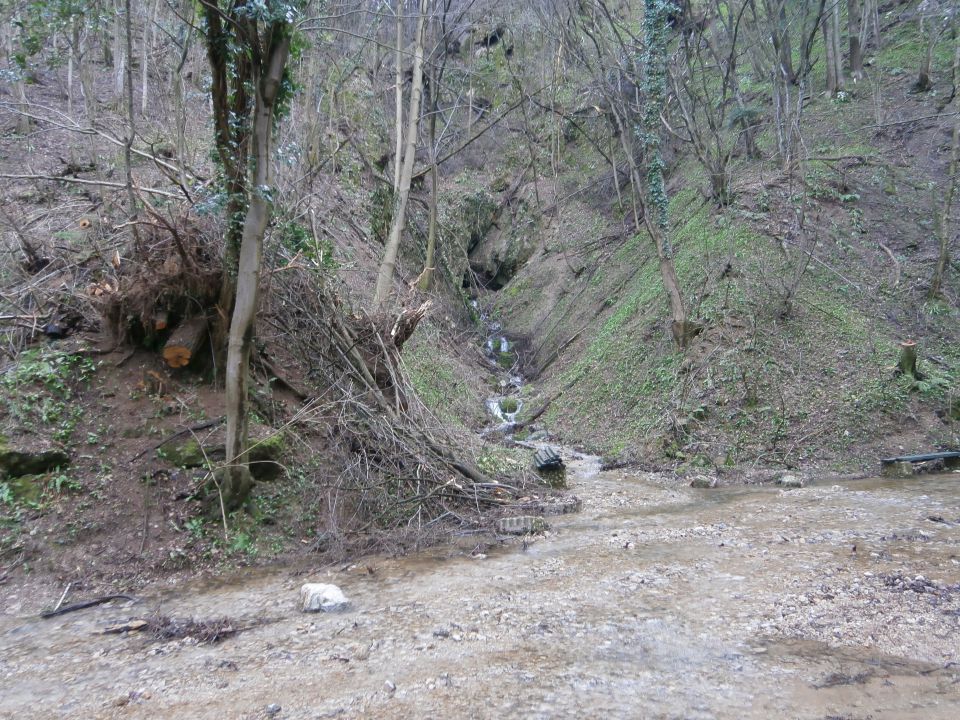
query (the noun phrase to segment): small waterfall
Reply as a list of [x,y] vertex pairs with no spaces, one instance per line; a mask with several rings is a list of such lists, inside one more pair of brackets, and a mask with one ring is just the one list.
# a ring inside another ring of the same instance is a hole
[[516,423],[516,417],[524,405],[520,396],[523,385],[523,376],[518,372],[519,359],[513,343],[504,335],[501,323],[490,316],[489,312],[483,309],[479,301],[474,299],[471,304],[484,326],[486,335],[484,346],[486,359],[496,371],[498,376],[499,394],[487,399],[486,405],[491,415],[501,422],[497,430],[509,433]]

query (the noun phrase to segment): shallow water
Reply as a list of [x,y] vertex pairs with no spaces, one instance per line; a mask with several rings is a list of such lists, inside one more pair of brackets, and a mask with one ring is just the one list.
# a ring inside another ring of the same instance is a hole
[[[664,718],[960,718],[960,562],[960,475],[923,476],[903,481],[873,479],[785,490],[759,486],[694,490],[657,476],[599,472],[593,457],[571,461],[572,491],[585,501],[582,514],[552,518],[549,536],[475,558],[449,547],[401,559],[373,558],[348,568],[297,575],[288,570],[263,571],[164,590],[136,605],[104,606],[46,621],[0,615],[0,718],[258,718],[271,703],[281,706],[276,718],[565,717]],[[156,611],[175,616],[229,616],[244,624],[268,621],[215,646],[98,634],[106,625]],[[299,585],[308,581],[335,582],[354,602],[346,614],[307,616],[295,611]]]

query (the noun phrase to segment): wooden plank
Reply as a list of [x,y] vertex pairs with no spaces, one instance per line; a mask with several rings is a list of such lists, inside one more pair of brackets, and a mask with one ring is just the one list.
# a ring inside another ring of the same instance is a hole
[[901,456],[883,459],[881,461],[882,465],[887,465],[899,462],[908,462],[913,463],[926,462],[935,460],[960,459],[960,451],[949,451],[947,452],[941,452],[924,454]]

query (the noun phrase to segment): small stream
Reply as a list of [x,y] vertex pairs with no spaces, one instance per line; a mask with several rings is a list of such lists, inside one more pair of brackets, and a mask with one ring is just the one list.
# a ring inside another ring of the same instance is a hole
[[[580,514],[550,518],[549,535],[475,554],[456,543],[407,557],[370,557],[351,565],[302,569],[265,568],[228,577],[146,588],[138,604],[115,603],[45,621],[35,618],[37,608],[55,602],[61,588],[51,587],[47,597],[22,598],[12,586],[0,590],[0,717],[7,718],[313,720],[317,718],[542,718],[581,717],[726,720],[802,719],[956,720],[960,709],[960,474],[817,483],[793,491],[769,486],[731,486],[699,490],[658,475],[599,470],[596,458],[570,458],[571,490],[584,500]],[[104,626],[157,612],[179,617],[228,618],[250,629],[217,645],[102,634]],[[305,616],[294,607],[303,582],[335,582],[353,602],[348,612]]]
[[486,359],[497,378],[499,394],[487,398],[486,404],[489,414],[501,422],[496,430],[508,435],[515,425],[517,416],[523,407],[522,394],[524,379],[519,370],[520,359],[515,346],[505,335],[501,323],[493,317],[489,310],[484,309],[479,300],[474,299],[471,303],[485,329],[484,351]]

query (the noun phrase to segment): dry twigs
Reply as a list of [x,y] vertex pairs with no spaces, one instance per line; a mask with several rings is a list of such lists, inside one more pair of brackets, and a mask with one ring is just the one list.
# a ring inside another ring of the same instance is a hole
[[351,459],[331,489],[330,507],[336,505],[366,527],[389,528],[422,528],[441,516],[463,518],[472,510],[506,503],[517,491],[486,477],[465,454],[463,444],[444,431],[417,398],[401,370],[398,353],[430,306],[426,304],[404,310],[398,318],[373,318],[363,313],[347,314],[339,296],[326,284],[318,271],[293,266],[273,287],[274,305],[271,322],[296,344],[297,354],[312,361],[315,376],[322,377],[323,393],[337,409],[333,412],[325,405],[335,425],[333,434]]

